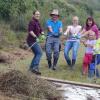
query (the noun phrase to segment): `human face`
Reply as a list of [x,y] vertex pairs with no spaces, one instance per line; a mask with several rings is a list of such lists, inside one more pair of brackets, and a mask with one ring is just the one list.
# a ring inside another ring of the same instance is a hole
[[57,21],[59,17],[58,15],[50,15],[52,16],[52,20]]
[[96,37],[94,32],[92,31],[90,31],[89,34],[89,40],[94,40]]
[[38,11],[37,10],[33,16],[35,19],[39,20],[40,18],[40,12]]
[[75,17],[73,17],[72,21],[73,25],[78,25],[79,21],[79,19],[76,15]]
[[92,26],[92,23],[94,23],[90,20],[88,20],[88,25],[91,26]]

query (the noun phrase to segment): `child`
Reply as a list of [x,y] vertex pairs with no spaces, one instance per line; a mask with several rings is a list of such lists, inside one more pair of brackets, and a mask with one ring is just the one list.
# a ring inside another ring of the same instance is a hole
[[90,78],[94,76],[95,74],[96,77],[100,77],[99,69],[100,69],[98,65],[100,64],[100,36],[97,41],[96,39],[96,43],[94,47],[94,53],[92,61],[90,65],[89,66],[89,76]]
[[84,57],[83,62],[82,71],[83,75],[87,75],[88,73],[88,68],[90,63],[91,63],[93,55],[93,46],[96,42],[95,37],[96,39],[95,33],[93,31],[89,31],[88,36],[88,40],[86,41],[82,41],[84,45],[86,48]]

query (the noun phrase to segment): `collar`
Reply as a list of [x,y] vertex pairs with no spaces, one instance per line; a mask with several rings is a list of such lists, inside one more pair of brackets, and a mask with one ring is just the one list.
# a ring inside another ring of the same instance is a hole
[[55,21],[51,19],[52,22],[57,23],[59,21],[57,20]]
[[32,20],[36,21],[37,22],[39,21],[33,17],[32,16]]

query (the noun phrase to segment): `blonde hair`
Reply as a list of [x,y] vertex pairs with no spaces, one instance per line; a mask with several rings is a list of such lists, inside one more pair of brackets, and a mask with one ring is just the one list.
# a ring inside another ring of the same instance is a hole
[[73,18],[73,20],[77,20],[78,22],[79,18],[78,16],[73,16],[72,20]]
[[89,33],[87,34],[91,35],[96,36],[95,32],[91,30],[87,32]]

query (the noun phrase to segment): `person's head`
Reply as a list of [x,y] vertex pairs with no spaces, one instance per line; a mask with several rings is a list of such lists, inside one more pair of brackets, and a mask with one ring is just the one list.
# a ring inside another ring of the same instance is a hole
[[52,20],[57,21],[59,17],[59,13],[58,9],[54,9],[51,13],[50,15],[52,19]]
[[88,36],[89,40],[93,40],[97,38],[96,37],[95,31],[94,33],[91,29],[88,33]]
[[91,28],[95,23],[93,18],[92,17],[88,17],[86,21],[86,26],[87,28]]
[[40,12],[37,10],[33,12],[33,17],[38,20],[40,19]]
[[72,19],[73,26],[74,25],[78,25],[79,23],[79,18],[76,16],[75,15]]

